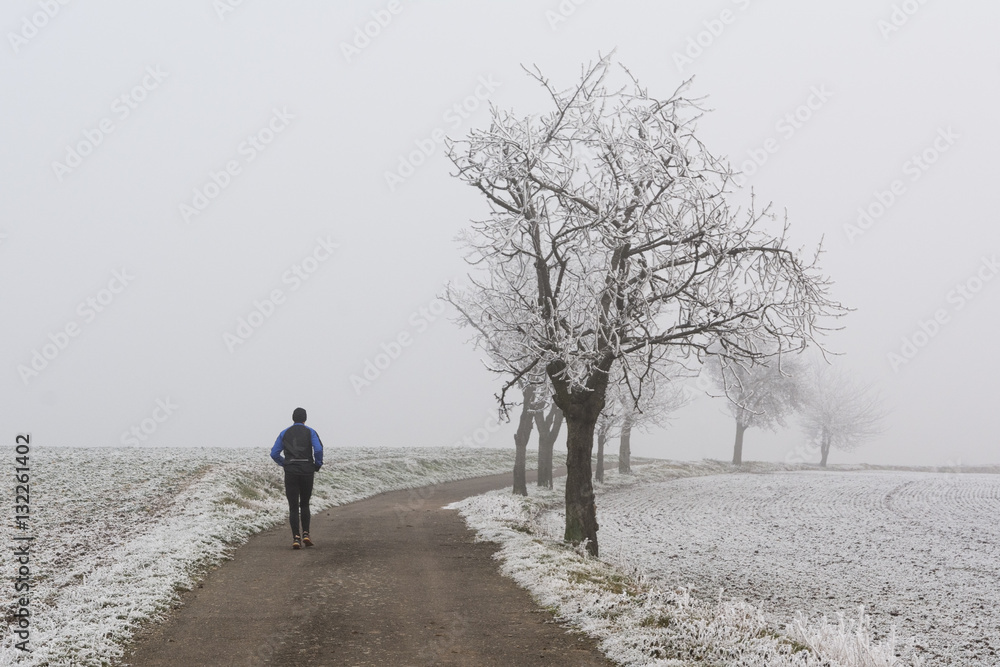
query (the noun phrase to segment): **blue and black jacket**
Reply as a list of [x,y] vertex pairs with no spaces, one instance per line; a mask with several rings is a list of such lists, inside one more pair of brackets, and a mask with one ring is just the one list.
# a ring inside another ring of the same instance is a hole
[[270,455],[275,462],[283,467],[287,473],[304,474],[310,474],[319,469],[323,462],[323,448],[320,438],[315,430],[300,423],[296,423],[282,431],[277,438],[271,450]]

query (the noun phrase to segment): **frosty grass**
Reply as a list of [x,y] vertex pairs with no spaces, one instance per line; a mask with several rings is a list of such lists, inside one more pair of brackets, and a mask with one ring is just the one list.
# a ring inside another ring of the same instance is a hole
[[749,464],[736,473],[729,464],[652,462],[633,466],[634,475],[608,474],[605,485],[596,484],[601,558],[596,560],[563,545],[562,484],[551,491],[530,487],[527,499],[500,490],[454,504],[481,539],[499,543],[501,568],[560,619],[598,639],[609,658],[623,665],[898,667],[942,665],[999,666],[1000,628],[996,610],[1000,605],[1000,475],[871,470],[791,471],[804,466]]
[[[0,631],[0,665],[108,665],[122,657],[124,645],[140,624],[161,616],[177,600],[179,592],[191,588],[208,569],[226,559],[234,548],[253,534],[288,519],[281,472],[262,449],[160,448],[35,448],[32,453],[31,514],[32,585],[30,655],[16,649],[10,626],[13,592],[9,582],[5,625]],[[510,471],[514,451],[464,448],[350,449],[329,447],[325,466],[316,478],[312,506],[316,511],[387,491]],[[3,544],[12,545],[13,527],[7,520],[0,536]],[[8,557],[4,563],[10,583],[11,561]]]

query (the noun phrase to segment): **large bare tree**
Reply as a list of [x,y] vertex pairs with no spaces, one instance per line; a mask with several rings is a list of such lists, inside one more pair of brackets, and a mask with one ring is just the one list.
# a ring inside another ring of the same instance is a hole
[[[701,361],[711,348],[732,359],[748,361],[802,346],[816,335],[821,315],[840,311],[827,295],[828,282],[816,269],[816,255],[805,258],[788,247],[787,225],[770,226],[768,208],[740,211],[729,203],[730,169],[709,153],[694,133],[701,108],[684,94],[685,85],[666,98],[652,97],[624,68],[617,70],[606,57],[583,69],[578,84],[560,91],[537,69],[528,73],[548,94],[552,106],[546,114],[522,116],[493,108],[491,125],[447,147],[460,179],[484,195],[490,211],[462,235],[468,261],[478,269],[469,287],[486,305],[479,327],[518,338],[502,368],[513,372],[499,394],[500,403],[522,377],[541,368],[551,381],[555,402],[564,415],[567,429],[566,540],[599,552],[591,466],[595,429],[614,365],[640,394],[643,383],[667,347],[686,360]],[[766,352],[756,345],[762,338],[772,345]]]
[[872,385],[863,383],[852,377],[843,369],[823,363],[816,363],[810,371],[801,418],[802,427],[807,437],[820,448],[821,456],[820,466],[826,466],[831,448],[850,451],[883,432],[885,419],[888,413],[878,392]]
[[786,426],[788,417],[793,414],[801,407],[803,399],[803,364],[797,359],[783,356],[747,364],[728,361],[721,357],[714,358],[707,366],[711,378],[728,399],[727,408],[735,421],[736,429],[732,464],[742,464],[744,433],[748,428],[761,428],[772,430]]

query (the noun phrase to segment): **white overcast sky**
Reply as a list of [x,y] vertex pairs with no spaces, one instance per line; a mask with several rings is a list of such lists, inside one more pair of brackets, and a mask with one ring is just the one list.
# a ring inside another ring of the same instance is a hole
[[[537,65],[562,88],[573,84],[582,64],[612,49],[654,95],[667,95],[693,74],[692,94],[709,96],[701,138],[737,166],[772,149],[746,186],[789,213],[796,245],[812,246],[825,236],[824,270],[835,280],[834,296],[856,309],[827,342],[858,377],[878,384],[893,409],[885,434],[855,454],[833,453],[830,460],[942,465],[998,462],[999,280],[992,280],[999,244],[996,179],[1000,4],[985,0],[850,0],[832,3],[779,0],[526,2],[288,2],[187,0],[165,3],[6,0],[0,9],[1,173],[0,302],[4,360],[0,373],[4,442],[29,431],[37,445],[120,446],[129,428],[147,426],[140,446],[268,446],[301,404],[328,446],[446,445],[476,434],[494,412],[497,384],[452,321],[432,315],[444,283],[466,273],[454,237],[486,204],[450,175],[437,130],[457,137],[488,122],[486,101],[527,114],[547,111],[544,98],[520,65]],[[634,437],[635,453],[672,458],[730,458],[734,428],[718,401],[705,398],[684,409],[669,428]],[[744,458],[783,460],[802,442],[795,428],[776,433],[747,432]],[[410,342],[372,384],[357,392],[349,379],[401,334]],[[229,346],[223,338],[277,289],[280,302],[244,343]],[[432,154],[392,189],[385,178],[420,144]],[[847,235],[861,208],[879,211],[879,198],[891,202],[862,234]],[[922,344],[910,360],[893,368],[889,354],[902,354],[903,338]],[[485,444],[508,447],[512,430],[507,424]],[[344,51],[367,26],[374,35],[355,52]],[[304,281],[289,272],[296,265],[315,270]],[[205,209],[185,220],[181,204]]]

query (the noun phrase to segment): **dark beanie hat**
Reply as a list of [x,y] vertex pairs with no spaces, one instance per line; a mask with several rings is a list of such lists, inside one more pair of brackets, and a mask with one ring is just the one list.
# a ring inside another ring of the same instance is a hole
[[307,417],[306,410],[300,407],[294,410],[292,414],[293,422],[298,423],[304,423]]

